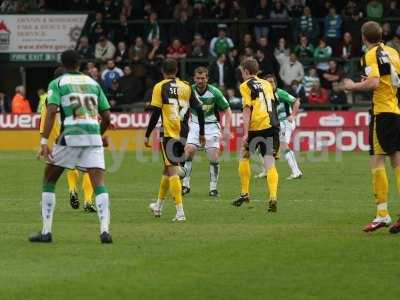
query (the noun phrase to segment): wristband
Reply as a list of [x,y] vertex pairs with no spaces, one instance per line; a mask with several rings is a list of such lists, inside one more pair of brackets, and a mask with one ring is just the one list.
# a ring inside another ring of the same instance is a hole
[[48,139],[46,138],[41,138],[40,143],[42,145],[47,145],[48,141]]

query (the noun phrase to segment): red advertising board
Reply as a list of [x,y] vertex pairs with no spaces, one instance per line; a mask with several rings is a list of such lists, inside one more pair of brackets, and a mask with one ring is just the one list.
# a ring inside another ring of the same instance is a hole
[[[368,112],[340,111],[312,111],[308,112],[301,112],[297,115],[296,122],[296,129],[292,137],[292,146],[295,151],[320,151],[324,150],[335,151],[366,151],[369,149],[368,142],[368,125],[370,116]],[[23,114],[19,115],[5,114],[0,114],[0,131],[35,130],[39,129],[40,115],[36,114]],[[112,121],[120,131],[127,129],[145,129],[149,120],[149,115],[145,113],[114,113],[112,116]],[[240,113],[234,113],[232,123],[233,138],[227,151],[237,151],[240,146],[240,138],[242,134],[242,117]]]

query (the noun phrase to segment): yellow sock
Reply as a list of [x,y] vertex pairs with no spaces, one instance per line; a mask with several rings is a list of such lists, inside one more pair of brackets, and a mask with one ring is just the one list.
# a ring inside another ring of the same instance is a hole
[[239,162],[239,173],[241,185],[241,194],[249,194],[250,180],[251,173],[250,168],[250,163],[249,159],[241,159]]
[[277,195],[279,176],[277,170],[275,166],[274,166],[270,168],[267,173],[266,182],[268,187],[270,200],[277,200]]
[[380,168],[372,169],[372,176],[373,190],[375,198],[375,200],[377,204],[377,216],[380,217],[385,217],[389,214],[388,212],[387,205],[388,185],[388,181],[386,173],[384,166],[383,168]]
[[78,170],[74,169],[76,170],[68,170],[67,175],[67,183],[68,181],[69,192],[77,192],[77,186],[78,182],[79,174]]
[[88,173],[84,173],[82,181],[82,187],[84,195],[84,202],[87,204],[93,204],[93,189],[89,174]]
[[174,175],[174,176],[169,177],[169,189],[172,196],[175,201],[176,206],[177,205],[181,205],[182,203],[182,187],[180,179],[178,175]]
[[158,200],[160,202],[164,201],[167,193],[169,189],[170,184],[169,179],[169,177],[165,175],[164,174],[161,178],[159,189]]

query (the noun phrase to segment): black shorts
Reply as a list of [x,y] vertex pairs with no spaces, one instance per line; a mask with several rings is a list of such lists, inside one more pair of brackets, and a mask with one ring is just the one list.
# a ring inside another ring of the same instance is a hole
[[381,113],[376,115],[371,115],[371,120],[369,126],[369,133],[370,155],[390,155],[400,150],[400,115],[395,114],[391,113]]
[[161,143],[161,151],[162,153],[165,166],[177,166],[184,162],[185,160],[184,153],[184,149],[185,145],[183,140],[179,140],[174,138],[168,137],[163,137]]
[[250,153],[254,153],[257,149],[262,156],[270,155],[277,158],[279,150],[280,145],[279,138],[279,128],[272,127],[264,130],[256,131],[249,131],[248,139],[247,143],[244,147],[244,157],[248,157]]

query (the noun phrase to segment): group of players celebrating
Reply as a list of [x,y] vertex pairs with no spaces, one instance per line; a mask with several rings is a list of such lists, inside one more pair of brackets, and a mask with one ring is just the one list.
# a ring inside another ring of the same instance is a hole
[[[97,210],[100,223],[100,243],[112,243],[109,227],[110,220],[109,197],[104,181],[104,140],[102,136],[110,125],[110,106],[99,84],[89,77],[78,72],[79,56],[75,51],[67,50],[60,56],[66,72],[50,83],[46,111],[41,122],[41,149],[39,154],[47,163],[44,174],[42,197],[42,231],[28,239],[32,242],[51,242],[53,217],[55,206],[55,184],[65,169],[86,171],[95,195],[95,205],[92,210]],[[161,217],[166,196],[169,191],[176,205],[176,214],[172,221],[181,222],[186,220],[183,205],[183,196],[189,193],[193,158],[198,150],[204,148],[209,160],[209,197],[218,197],[218,180],[220,173],[220,147],[222,142],[228,143],[231,137],[232,112],[226,99],[218,88],[208,83],[208,70],[199,66],[194,72],[194,85],[190,84],[177,78],[178,66],[174,59],[165,59],[162,68],[164,79],[154,86],[149,110],[151,115],[144,141],[146,147],[152,147],[151,135],[161,116],[160,145],[164,163],[157,200],[149,205],[154,217]],[[287,179],[299,179],[302,175],[293,152],[289,147],[290,138],[295,126],[294,120],[300,105],[299,100],[277,87],[275,78],[269,74],[259,75],[259,67],[256,59],[247,59],[240,65],[243,81],[240,86],[243,108],[243,131],[241,153],[238,167],[241,187],[240,196],[231,202],[235,207],[250,201],[250,156],[254,154],[262,158],[263,171],[255,177],[264,178],[269,195],[266,210],[272,213],[277,212],[278,174],[275,164],[280,148],[291,169],[291,174]],[[347,78],[344,83],[344,88],[349,91],[373,91],[370,130],[370,147],[373,189],[377,207],[376,217],[363,228],[364,232],[371,232],[391,224],[387,206],[388,182],[384,164],[385,156],[389,156],[396,175],[396,183],[400,194],[400,110],[398,100],[400,65],[399,53],[382,43],[382,28],[377,22],[367,22],[362,27],[362,35],[367,51],[363,59],[365,74],[358,84]],[[56,135],[57,142],[51,151],[49,142],[58,112],[60,116],[60,127]],[[400,232],[400,219],[389,228],[391,233]],[[76,207],[75,198],[71,196],[71,205]]]

